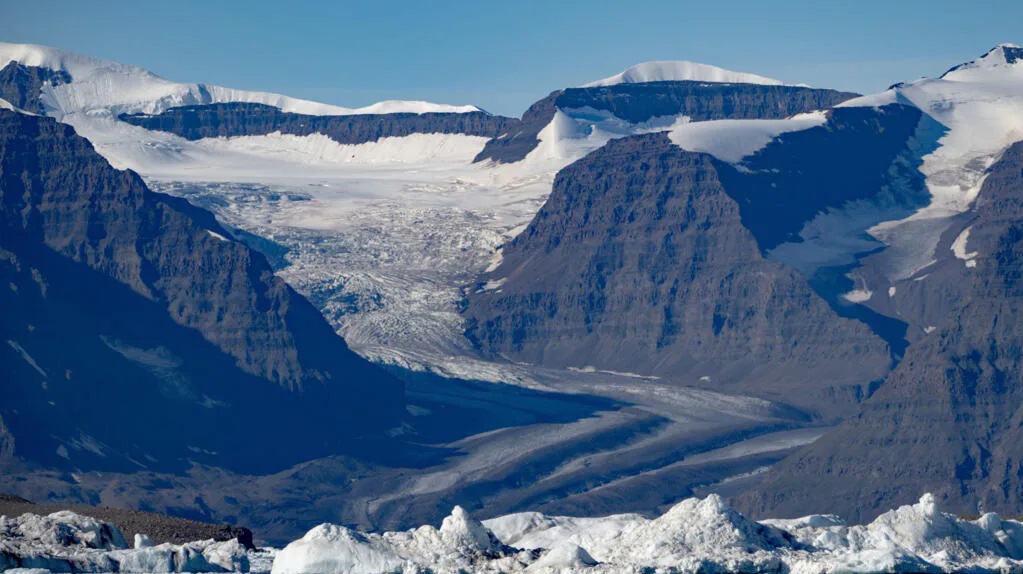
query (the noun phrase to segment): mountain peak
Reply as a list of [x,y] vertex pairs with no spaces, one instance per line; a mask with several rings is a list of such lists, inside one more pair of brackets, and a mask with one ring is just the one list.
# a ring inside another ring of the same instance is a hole
[[635,65],[618,74],[593,82],[584,85],[583,87],[591,87],[608,86],[626,83],[639,83],[663,81],[693,81],[727,83],[741,83],[771,85],[783,85],[781,81],[749,73],[733,71],[710,65],[687,61],[650,61]]
[[974,80],[974,72],[1004,69],[1023,70],[1015,65],[1023,62],[1023,47],[1010,43],[1003,43],[995,46],[980,57],[976,59],[956,66],[950,69],[941,76],[942,79],[959,80]]

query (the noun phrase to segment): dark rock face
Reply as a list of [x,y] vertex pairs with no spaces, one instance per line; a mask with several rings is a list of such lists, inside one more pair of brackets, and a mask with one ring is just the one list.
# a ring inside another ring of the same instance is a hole
[[512,120],[506,128],[487,143],[482,151],[474,158],[474,162],[492,160],[498,163],[513,163],[526,157],[539,143],[537,136],[542,129],[550,123],[557,111],[557,100],[565,91],[556,91],[530,106],[520,120]]
[[502,132],[514,120],[481,112],[459,113],[409,113],[332,116],[317,116],[284,112],[272,106],[252,103],[222,103],[218,104],[177,107],[156,115],[137,114],[121,115],[120,120],[151,130],[169,132],[191,140],[213,137],[225,137],[268,134],[274,132],[297,135],[323,134],[342,144],[355,144],[375,141],[381,138],[405,136],[416,133],[434,133],[457,134],[492,137]]
[[400,421],[403,389],[397,381],[352,353],[313,306],[273,274],[265,258],[235,240],[207,213],[182,200],[150,192],[135,173],[114,170],[73,129],[49,119],[0,110],[0,309],[3,316],[0,352],[8,379],[0,391],[0,415],[8,432],[0,434],[0,444],[13,444],[13,455],[55,467],[180,469],[193,460],[248,470],[267,469],[351,448],[354,436],[371,435]]
[[628,83],[611,86],[567,89],[558,99],[557,106],[563,109],[574,109],[587,107],[610,112],[615,116],[633,123],[641,123],[660,116],[683,114],[695,121],[750,118],[763,119],[779,119],[806,112],[830,108],[844,101],[858,96],[858,94],[830,90],[791,86],[715,83],[687,81],[666,81],[662,82]]
[[744,172],[730,171],[723,173],[725,189],[738,204],[743,223],[755,236],[762,252],[766,252],[783,242],[797,240],[800,229],[820,212],[853,201],[870,199],[879,194],[893,178],[904,182],[909,191],[891,198],[889,202],[915,208],[925,206],[930,199],[922,176],[913,164],[899,165],[895,161],[906,152],[922,118],[922,113],[915,107],[894,104],[878,108],[835,108],[829,112],[828,121],[823,125],[805,130],[783,134],[752,156],[743,160]]
[[70,82],[72,77],[65,71],[56,71],[46,68],[25,66],[17,62],[11,62],[0,71],[0,98],[7,101],[17,108],[32,112],[42,112],[43,110],[40,100],[40,90],[46,84],[57,85]]
[[694,121],[753,118],[760,119],[776,119],[811,111],[829,108],[858,95],[839,91],[789,86],[769,86],[750,84],[732,84],[683,81],[667,81],[584,88],[571,88],[555,92],[533,105],[524,115],[521,121],[512,125],[488,144],[474,161],[490,159],[500,163],[516,162],[525,157],[538,144],[537,135],[551,120],[557,109],[570,110],[589,108],[606,112],[632,123],[642,123],[657,117],[685,114]]
[[865,393],[869,382],[883,377],[890,365],[887,346],[862,323],[839,318],[792,268],[763,259],[753,235],[743,225],[739,208],[722,183],[739,176],[734,168],[705,154],[682,151],[662,133],[618,139],[559,172],[550,198],[526,230],[505,247],[501,266],[483,279],[497,280],[499,287],[471,292],[466,303],[467,335],[488,354],[560,367],[586,366],[658,376],[722,391],[747,392],[797,405],[827,416],[848,412]]
[[[945,130],[912,106],[894,104],[876,108],[834,108],[823,125],[805,130],[783,134],[742,162],[743,170],[722,172],[722,181],[727,192],[738,204],[743,224],[755,237],[762,253],[768,254],[782,243],[797,244],[804,242],[799,233],[819,214],[842,208],[848,204],[873,206],[877,214],[872,220],[858,214],[859,231],[864,237],[870,227],[882,221],[905,218],[931,201],[924,177],[919,171],[920,157],[932,151]],[[858,265],[849,262],[806,272],[813,288],[839,315],[865,322],[888,343],[894,357],[901,358],[907,345],[907,324],[901,315],[888,309],[877,310],[847,302],[842,296],[856,287],[847,274]],[[849,257],[862,258],[885,246],[875,240],[860,253]],[[798,256],[793,261],[781,260],[799,266]]]
[[1023,141],[1011,147],[993,167],[980,193],[972,215],[968,249],[979,253],[967,295],[946,326],[915,343],[876,394],[863,404],[860,414],[771,470],[761,487],[738,501],[741,507],[761,515],[784,516],[826,510],[857,520],[869,520],[888,507],[909,502],[927,490],[937,494],[943,507],[960,514],[993,511],[1016,515],[1023,504],[1023,442],[1020,431],[1023,413],[1023,333],[1023,197]]

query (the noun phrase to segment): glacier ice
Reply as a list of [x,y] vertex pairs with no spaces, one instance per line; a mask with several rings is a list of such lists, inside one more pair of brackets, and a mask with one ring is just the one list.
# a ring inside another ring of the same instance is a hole
[[40,574],[44,572],[271,572],[275,574],[362,574],[410,572],[526,572],[563,573],[658,572],[695,573],[737,572],[818,573],[918,572],[1023,573],[1023,523],[988,513],[973,521],[941,512],[935,496],[926,493],[917,503],[894,509],[863,525],[849,525],[833,514],[754,521],[737,512],[718,496],[686,499],[654,519],[631,513],[594,518],[551,516],[536,512],[516,513],[481,522],[459,506],[438,527],[427,525],[401,532],[368,533],[333,524],[320,524],[282,550],[265,549],[249,553],[235,540],[152,545],[148,537],[138,536],[132,549],[115,526],[66,511],[44,516],[26,514],[16,518],[0,517],[0,571]]
[[941,512],[934,496],[926,494],[917,503],[892,510],[866,525],[848,525],[837,516],[815,515],[797,519],[753,521],[732,509],[717,495],[684,500],[659,517],[650,519],[632,513],[598,518],[559,517],[530,512],[508,515],[479,523],[458,506],[438,530],[430,525],[403,532],[363,533],[340,526],[322,524],[280,552],[273,563],[272,574],[362,574],[396,572],[786,572],[1023,572],[1023,524],[990,513],[972,521]]
[[18,517],[0,516],[0,572],[16,569],[38,569],[55,572],[126,572],[149,573],[194,572],[249,572],[250,564],[246,549],[236,540],[220,542],[212,540],[197,541],[179,545],[167,543],[156,545],[144,534],[136,534],[133,547],[129,547],[122,533],[116,526],[69,511],[60,511],[44,516],[26,513]]

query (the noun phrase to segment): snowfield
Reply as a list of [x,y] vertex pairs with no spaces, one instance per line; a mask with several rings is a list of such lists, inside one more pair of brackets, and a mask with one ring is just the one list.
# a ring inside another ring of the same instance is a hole
[[72,78],[72,83],[47,88],[44,93],[44,104],[49,115],[108,112],[115,116],[121,113],[139,113],[156,114],[176,106],[232,102],[258,103],[278,107],[281,111],[315,115],[347,115],[352,114],[448,112],[459,113],[479,111],[476,106],[455,106],[418,101],[385,101],[361,108],[347,108],[298,99],[274,93],[248,91],[203,84],[178,83],[166,80],[144,69],[39,45],[0,43],[0,70],[14,60],[26,66],[41,67],[68,72]]
[[869,230],[870,234],[889,246],[880,261],[890,281],[906,280],[923,272],[938,259],[937,249],[940,238],[948,228],[953,217],[970,209],[983,183],[987,170],[1008,146],[1023,139],[1023,61],[1010,62],[1006,57],[1005,48],[1017,48],[1011,44],[1001,44],[978,59],[956,67],[935,79],[924,79],[897,85],[885,92],[844,102],[840,107],[877,106],[895,102],[916,106],[947,130],[937,142],[937,149],[923,157],[920,171],[925,175],[927,186],[932,198],[930,205],[905,218],[879,224]]
[[687,61],[651,61],[638,64],[618,74],[586,84],[582,87],[610,86],[626,83],[639,83],[665,81],[693,81],[723,83],[741,83],[771,85],[783,85],[781,81],[749,73],[737,72],[709,65]]
[[672,126],[669,135],[670,140],[679,147],[687,151],[708,153],[725,162],[738,163],[745,157],[752,155],[767,145],[773,140],[784,133],[805,130],[822,125],[828,120],[825,112],[819,111],[794,116],[790,118],[778,120],[717,120],[698,122],[690,122],[683,119]]
[[733,510],[718,495],[684,500],[654,519],[628,513],[597,518],[575,518],[530,512],[514,514],[480,522],[459,506],[438,527],[427,525],[401,532],[368,533],[333,524],[321,524],[280,551],[270,549],[248,552],[236,541],[154,545],[145,535],[136,536],[134,547],[129,548],[122,533],[112,525],[66,511],[44,516],[26,514],[16,518],[0,517],[0,570],[27,568],[58,572],[262,572],[272,563],[271,574],[381,574],[411,572],[455,573],[544,572],[576,573],[645,572],[701,573],[718,572],[863,573],[874,572],[1023,572],[1023,523],[988,513],[973,521],[940,512],[934,497],[927,493],[915,504],[897,508],[864,525],[848,525],[835,515],[815,515],[794,519],[753,521]]

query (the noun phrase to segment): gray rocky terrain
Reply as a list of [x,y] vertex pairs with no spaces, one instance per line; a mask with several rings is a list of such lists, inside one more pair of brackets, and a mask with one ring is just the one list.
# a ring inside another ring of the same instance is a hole
[[910,500],[923,491],[934,491],[943,505],[957,512],[971,514],[991,511],[1016,514],[1023,503],[1023,454],[1019,428],[1023,409],[1020,382],[1023,378],[1023,272],[1023,143],[1017,143],[994,165],[964,226],[969,228],[968,248],[977,254],[975,267],[968,268],[968,293],[956,307],[948,323],[911,346],[900,365],[856,415],[806,449],[770,470],[761,487],[740,497],[740,505],[760,515],[799,515],[813,508],[825,508],[856,520],[868,520],[890,505]]
[[121,120],[147,129],[170,132],[190,140],[214,137],[227,137],[269,134],[275,132],[300,136],[321,133],[342,144],[356,144],[375,141],[385,137],[401,137],[416,133],[454,133],[478,136],[495,137],[516,120],[483,112],[451,113],[406,113],[317,116],[285,112],[277,108],[262,104],[234,102],[173,108],[156,115],[138,114],[120,115]]
[[[149,191],[136,173],[115,170],[69,127],[47,118],[0,110],[0,272],[5,286],[0,295],[3,320],[0,351],[7,379],[0,392],[0,454],[71,468],[183,468],[193,459],[269,467],[338,451],[356,437],[378,434],[400,423],[403,416],[402,384],[349,350],[315,308],[274,274],[263,256],[231,238],[212,215],[181,200]],[[264,453],[259,443],[273,438],[294,445],[278,453]],[[255,417],[272,415],[279,426],[249,424]],[[314,438],[328,424],[335,430],[328,437]]]
[[704,154],[687,152],[671,144],[663,133],[616,140],[559,173],[552,195],[527,229],[504,248],[502,263],[469,296],[465,313],[468,320],[467,335],[489,353],[557,367],[588,367],[658,376],[674,382],[762,396],[795,404],[826,417],[849,412],[867,392],[869,383],[884,376],[891,362],[887,345],[863,323],[840,318],[794,269],[763,258],[753,234],[743,225],[740,206],[728,193],[722,180],[740,177],[733,167]]
[[558,110],[585,110],[591,113],[612,115],[628,122],[639,124],[659,117],[684,115],[695,121],[722,119],[779,119],[806,112],[829,108],[858,94],[802,87],[747,84],[728,84],[687,81],[666,81],[596,87],[572,88],[556,91],[532,105],[518,121],[513,121],[489,142],[476,158],[477,162],[491,160],[500,163],[509,163],[521,160],[538,144],[537,134],[551,121]]

